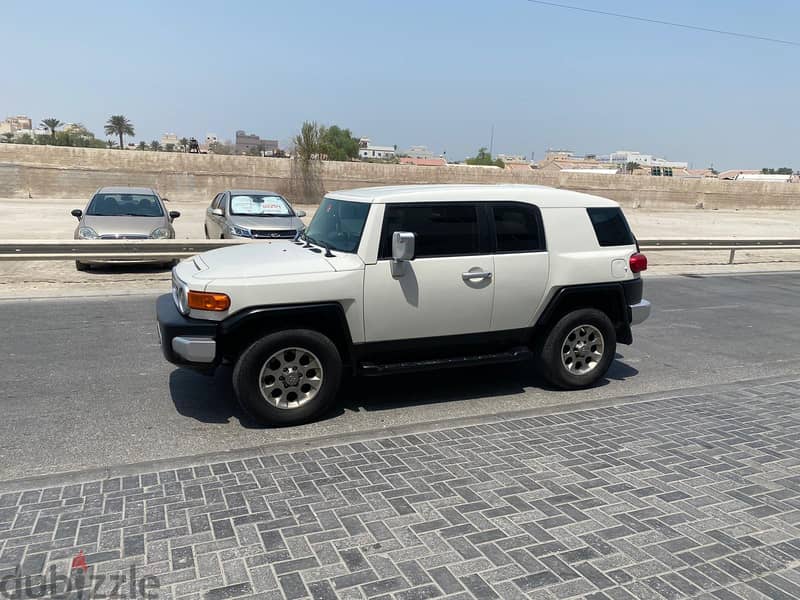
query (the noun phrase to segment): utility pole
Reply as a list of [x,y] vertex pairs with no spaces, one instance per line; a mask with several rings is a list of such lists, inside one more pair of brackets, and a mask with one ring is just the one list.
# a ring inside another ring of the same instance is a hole
[[490,143],[489,150],[490,158],[493,154],[493,148],[494,128],[494,124],[492,124],[491,128]]

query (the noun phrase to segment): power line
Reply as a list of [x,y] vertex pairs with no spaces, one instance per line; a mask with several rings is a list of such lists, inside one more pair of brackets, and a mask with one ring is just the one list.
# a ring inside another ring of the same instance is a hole
[[800,42],[737,32],[723,30],[667,21],[636,16],[569,5],[541,0],[526,0],[530,3],[575,11],[595,14],[629,20],[680,28],[735,37],[781,44],[795,46],[800,46]]

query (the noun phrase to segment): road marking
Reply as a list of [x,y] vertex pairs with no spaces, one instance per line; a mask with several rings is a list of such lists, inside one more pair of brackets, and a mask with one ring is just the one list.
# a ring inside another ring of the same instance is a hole
[[662,309],[658,312],[679,312],[695,310],[713,310],[732,309],[741,308],[741,305],[720,305],[712,306],[694,307],[682,308],[666,309]]

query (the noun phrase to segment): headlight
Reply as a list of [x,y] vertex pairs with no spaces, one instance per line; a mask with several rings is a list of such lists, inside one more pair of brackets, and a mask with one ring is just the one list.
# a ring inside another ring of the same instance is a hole
[[90,227],[83,226],[78,229],[78,235],[79,239],[99,239],[99,236],[95,230]]
[[173,273],[173,278],[172,282],[173,288],[173,298],[180,313],[184,315],[188,315],[190,311],[188,300],[188,290],[177,278]]
[[170,239],[171,235],[170,229],[166,227],[158,228],[151,232],[150,238],[155,239]]
[[228,229],[229,233],[234,236],[250,238],[252,237],[251,231],[248,229],[232,225]]

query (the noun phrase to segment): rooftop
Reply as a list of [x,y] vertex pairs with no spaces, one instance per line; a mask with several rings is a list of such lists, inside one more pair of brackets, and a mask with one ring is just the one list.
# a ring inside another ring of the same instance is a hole
[[371,203],[394,203],[428,201],[515,201],[534,202],[541,207],[572,207],[576,206],[607,207],[619,206],[614,201],[582,193],[535,185],[502,184],[498,185],[462,184],[440,185],[416,185],[363,188],[330,192],[329,196],[337,199]]

